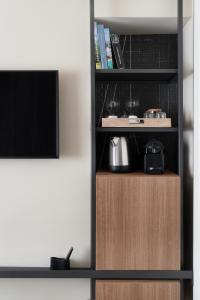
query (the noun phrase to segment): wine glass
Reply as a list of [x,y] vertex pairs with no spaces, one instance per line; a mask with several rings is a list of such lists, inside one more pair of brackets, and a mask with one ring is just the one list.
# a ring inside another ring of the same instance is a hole
[[126,110],[127,114],[130,118],[130,116],[135,116],[136,112],[136,108],[139,106],[139,102],[137,98],[132,95],[132,86],[130,83],[130,97],[127,103],[126,104]]
[[114,90],[113,98],[107,103],[106,107],[109,119],[110,118],[118,118],[119,108],[119,101],[116,100],[116,95],[117,85],[116,83]]

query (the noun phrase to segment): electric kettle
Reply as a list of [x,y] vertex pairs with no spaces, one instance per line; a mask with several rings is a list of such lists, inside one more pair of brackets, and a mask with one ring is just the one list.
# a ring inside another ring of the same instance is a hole
[[130,167],[129,150],[128,140],[126,137],[120,136],[122,137],[113,137],[110,139],[109,150],[109,167],[112,172],[117,172],[121,173],[122,172],[126,172],[130,171]]

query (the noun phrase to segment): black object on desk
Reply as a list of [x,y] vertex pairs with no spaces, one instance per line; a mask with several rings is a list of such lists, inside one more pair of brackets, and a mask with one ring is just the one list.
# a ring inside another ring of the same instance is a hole
[[66,257],[67,258],[63,258],[51,257],[50,262],[50,269],[53,270],[69,270],[70,268],[70,257],[73,251],[73,247],[71,247]]

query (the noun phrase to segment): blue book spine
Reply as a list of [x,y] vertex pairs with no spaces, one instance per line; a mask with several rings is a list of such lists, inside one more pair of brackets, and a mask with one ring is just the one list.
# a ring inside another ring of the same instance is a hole
[[108,69],[113,69],[113,65],[112,52],[111,47],[110,32],[109,28],[106,28],[104,29],[105,37],[106,53],[107,57],[107,61]]
[[100,52],[101,59],[102,69],[108,69],[107,59],[106,48],[105,41],[104,26],[102,24],[98,24],[97,26],[98,38],[99,42]]

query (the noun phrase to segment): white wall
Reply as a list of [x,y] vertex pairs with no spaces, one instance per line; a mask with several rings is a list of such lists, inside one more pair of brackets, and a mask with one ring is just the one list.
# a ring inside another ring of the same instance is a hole
[[55,279],[49,279],[51,280],[45,279],[14,279],[10,280],[4,279],[0,279],[0,298],[3,300],[86,300],[90,299],[89,280]]
[[[96,17],[177,17],[177,0],[139,0],[141,1],[135,0],[95,0],[95,13]],[[184,0],[184,16],[192,16],[192,9],[191,0]]]
[[[60,69],[60,136],[61,158],[57,160],[0,160],[0,266],[49,266],[49,256],[64,256],[67,250],[72,244],[75,248],[73,256],[74,265],[88,266],[90,254],[90,80],[89,1],[75,0],[0,0],[0,69]],[[6,280],[0,279],[0,299],[12,300],[25,299],[57,300],[68,299],[89,299],[89,281],[59,280]]]
[[[184,76],[183,85],[183,96],[184,118],[184,145],[186,149],[184,149],[184,170],[186,181],[190,179],[193,184],[193,158],[194,160],[193,153],[194,149],[193,144],[194,126],[193,121],[194,123],[194,57],[193,52],[194,54],[194,49],[193,45],[194,43],[193,22],[193,18],[191,18],[184,27],[183,32],[183,78]],[[190,192],[192,192],[193,186],[188,186],[189,189],[191,189]],[[189,181],[187,185],[190,185]],[[194,195],[190,195],[191,198]]]
[[[194,170],[194,65],[193,58],[194,60],[193,49],[193,18],[191,18],[184,27],[183,34],[183,50],[184,54],[183,58],[184,64],[184,70],[183,93],[183,102],[184,114],[183,139],[184,147],[183,152],[184,156],[183,165],[183,170],[184,174],[183,181],[183,187],[184,191],[183,195],[185,212],[185,225],[187,228],[185,239],[187,242],[187,252],[185,248],[184,256],[185,268],[188,269],[192,269],[193,262],[192,257],[192,250],[193,238],[192,234],[193,230],[192,224],[193,208],[193,192]],[[190,300],[189,296],[185,297]]]

